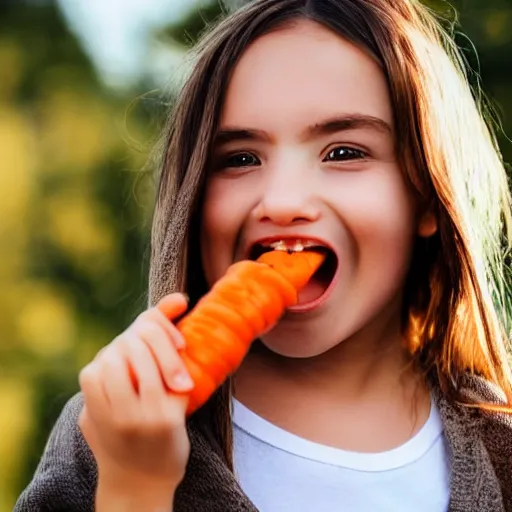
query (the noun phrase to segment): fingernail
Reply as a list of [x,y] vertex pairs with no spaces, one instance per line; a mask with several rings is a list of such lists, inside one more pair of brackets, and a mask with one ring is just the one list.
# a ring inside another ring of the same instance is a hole
[[191,389],[194,385],[194,384],[190,376],[185,372],[180,372],[175,374],[173,378],[173,388],[180,391],[186,391]]

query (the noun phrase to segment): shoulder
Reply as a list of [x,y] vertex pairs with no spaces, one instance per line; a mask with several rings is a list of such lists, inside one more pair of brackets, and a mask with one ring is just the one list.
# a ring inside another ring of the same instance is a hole
[[[505,439],[507,442],[508,453],[512,455],[512,414],[489,411],[478,409],[474,415],[475,423],[482,433],[501,439]],[[506,405],[506,398],[504,393],[500,388],[480,377],[474,376],[466,376],[462,383],[461,391],[464,397],[474,404],[483,403],[492,404],[497,406]]]
[[506,403],[506,398],[504,392],[498,387],[489,381],[479,376],[466,374],[461,378],[460,387],[462,394],[470,400],[476,402],[481,402],[483,401],[499,405]]
[[[504,441],[507,449],[504,453],[508,455],[512,456],[512,414],[484,410],[479,408],[475,410],[471,416],[475,425],[485,437],[489,438],[490,447],[492,448],[495,443]],[[506,405],[506,398],[504,392],[496,386],[483,378],[476,376],[466,376],[462,382],[461,391],[462,395],[471,403],[477,404],[482,403],[491,404],[497,406]]]
[[97,478],[97,470],[94,457],[81,433],[78,423],[78,418],[83,406],[83,399],[80,392],[67,402],[52,430],[38,466],[32,479],[17,501],[14,512],[40,512],[51,511],[88,512],[93,510],[94,496]]
[[[512,494],[512,473],[510,469],[512,465],[512,414],[488,411],[478,409],[475,420],[475,424],[479,431],[491,456],[495,461],[503,463],[506,467],[506,471],[509,476],[510,490]],[[497,387],[493,384],[479,377],[467,377],[464,382],[464,394],[472,401],[476,403],[483,402],[498,405],[506,405],[506,397],[502,390]]]

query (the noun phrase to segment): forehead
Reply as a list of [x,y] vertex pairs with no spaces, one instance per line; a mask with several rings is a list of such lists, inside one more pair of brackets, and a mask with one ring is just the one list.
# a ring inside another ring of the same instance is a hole
[[228,86],[222,113],[221,125],[248,125],[264,128],[273,123],[278,130],[280,125],[296,124],[301,126],[315,120],[328,117],[334,114],[355,113],[379,117],[391,125],[393,116],[385,76],[377,62],[364,51],[333,32],[314,22],[302,20],[293,25],[265,35],[253,42],[242,56],[234,70]]

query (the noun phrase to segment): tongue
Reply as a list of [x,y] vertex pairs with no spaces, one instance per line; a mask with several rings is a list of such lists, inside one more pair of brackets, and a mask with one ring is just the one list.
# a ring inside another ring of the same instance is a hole
[[327,287],[325,283],[320,280],[315,276],[299,291],[298,296],[298,305],[309,303],[314,301],[321,297],[326,290]]

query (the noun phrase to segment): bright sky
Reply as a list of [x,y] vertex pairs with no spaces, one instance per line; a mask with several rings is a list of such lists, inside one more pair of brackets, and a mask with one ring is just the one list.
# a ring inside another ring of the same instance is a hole
[[189,10],[203,2],[199,0],[57,0],[71,28],[81,41],[85,49],[93,60],[107,83],[114,85],[128,84],[141,69],[151,70],[158,73],[159,62],[148,61],[148,35],[152,30],[166,25],[170,22],[178,20]]

